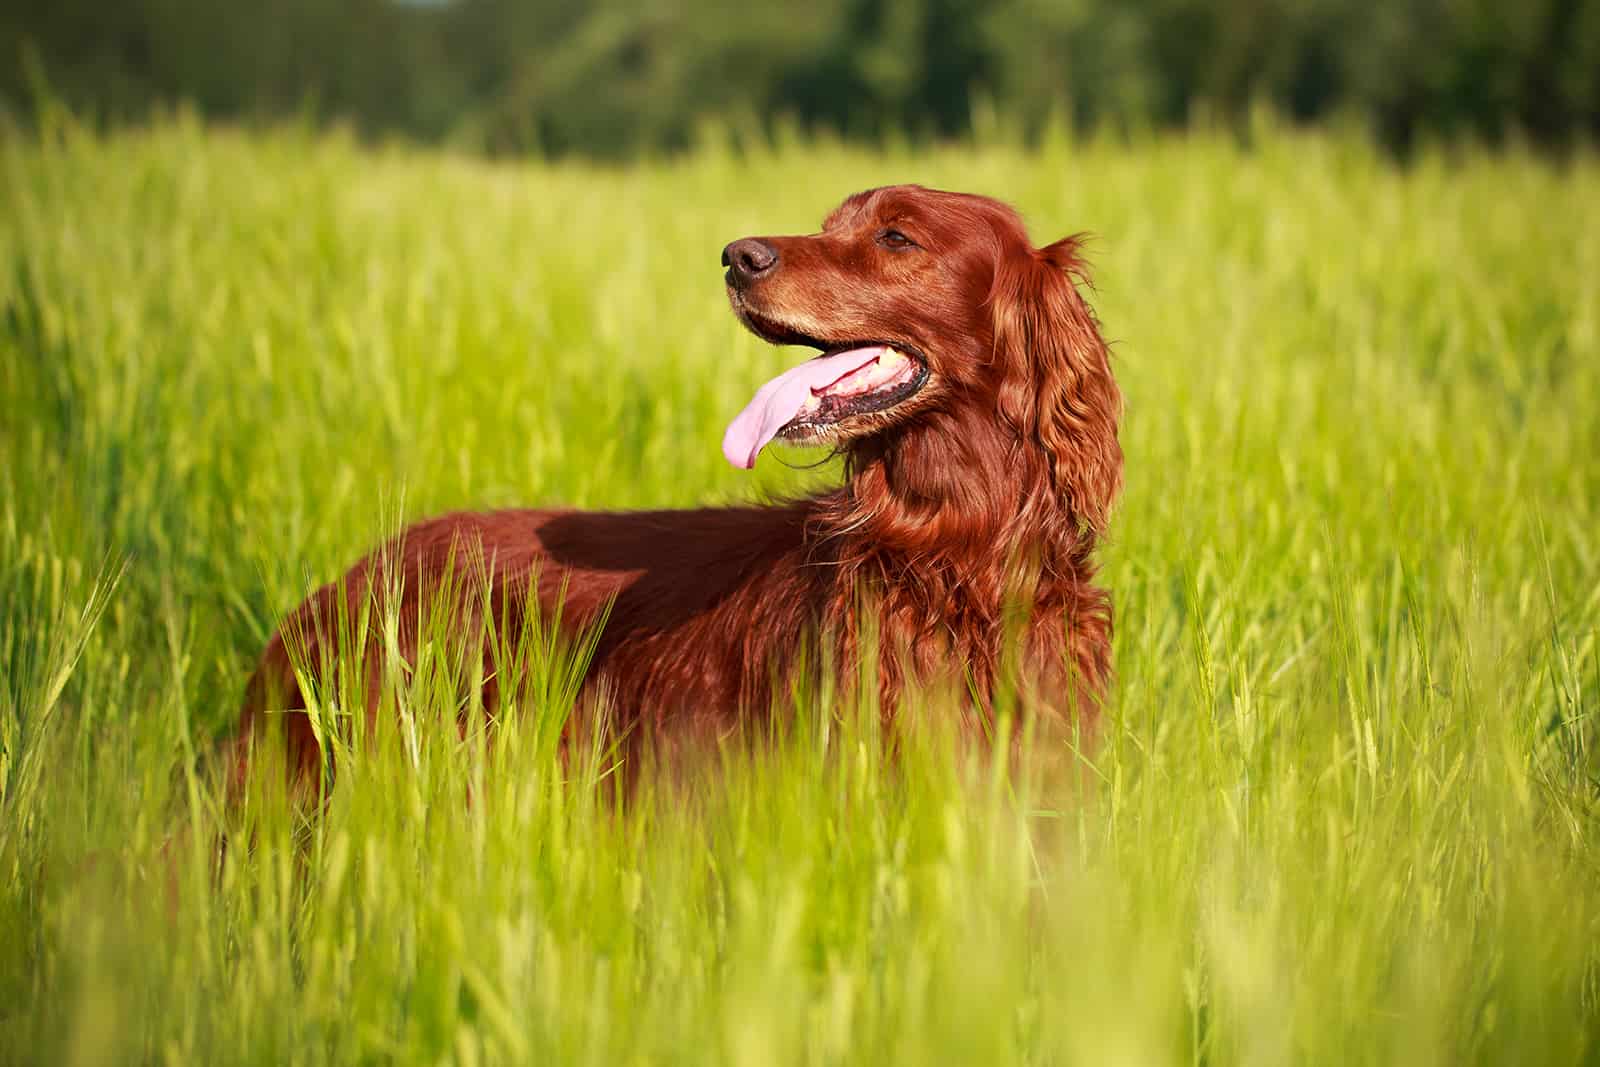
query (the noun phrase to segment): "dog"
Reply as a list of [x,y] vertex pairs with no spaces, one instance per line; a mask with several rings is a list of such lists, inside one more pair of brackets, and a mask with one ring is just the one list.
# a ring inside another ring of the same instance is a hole
[[[247,687],[238,737],[238,772],[269,723],[281,728],[292,775],[313,777],[328,756],[302,687],[327,686],[353,651],[372,682],[397,665],[410,671],[418,652],[419,605],[442,596],[450,627],[464,635],[481,630],[486,615],[513,629],[536,616],[595,641],[569,729],[583,731],[586,709],[604,704],[616,735],[672,746],[700,746],[767,719],[793,670],[832,670],[840,681],[875,677],[882,709],[892,709],[909,686],[953,686],[976,722],[990,713],[1004,676],[1023,711],[1045,722],[1092,727],[1111,677],[1112,602],[1094,583],[1094,555],[1122,481],[1121,399],[1098,323],[1079,288],[1088,284],[1077,235],[1035,248],[1015,210],[993,199],[908,185],[871,189],[847,198],[813,235],[737,239],[722,250],[727,295],[741,323],[769,343],[815,348],[816,355],[768,382],[729,424],[721,446],[731,464],[747,469],[773,441],[830,446],[843,456],[844,485],[815,496],[771,505],[642,512],[523,510],[451,514],[417,523],[298,605],[271,638]],[[473,684],[487,709],[505,699],[496,647],[480,641],[457,652],[483,659]],[[477,579],[463,584],[442,578],[469,557]],[[398,630],[381,633],[386,608]]]

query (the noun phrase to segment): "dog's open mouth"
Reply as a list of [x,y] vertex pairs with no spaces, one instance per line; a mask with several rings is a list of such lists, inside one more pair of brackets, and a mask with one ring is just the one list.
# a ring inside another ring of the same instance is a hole
[[728,461],[739,468],[752,468],[761,449],[775,437],[796,441],[818,436],[846,418],[888,410],[914,395],[928,380],[928,366],[923,356],[911,349],[873,341],[826,343],[741,309],[741,318],[759,336],[778,344],[803,344],[819,349],[822,353],[767,382],[727,428],[722,448]]

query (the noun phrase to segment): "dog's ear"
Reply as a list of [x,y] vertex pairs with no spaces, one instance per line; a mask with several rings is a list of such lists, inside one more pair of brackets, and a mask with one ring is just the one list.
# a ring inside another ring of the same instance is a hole
[[1024,443],[1043,450],[1051,484],[1073,516],[1096,532],[1103,532],[1122,481],[1122,454],[1117,435],[1122,399],[1110,369],[1108,351],[1095,317],[1078,290],[1078,283],[1088,281],[1079,251],[1082,238],[1073,235],[1040,249],[1015,250],[999,265],[990,298],[993,313],[995,358],[1004,369],[999,396],[1000,414]]

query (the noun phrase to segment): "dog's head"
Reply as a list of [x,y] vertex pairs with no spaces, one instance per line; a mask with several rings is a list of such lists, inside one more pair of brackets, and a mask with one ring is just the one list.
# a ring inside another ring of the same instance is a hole
[[869,440],[888,448],[906,428],[939,412],[963,415],[956,425],[996,424],[1017,447],[1042,450],[1051,480],[1074,512],[1093,527],[1101,526],[1120,483],[1121,455],[1116,436],[1120,400],[1097,324],[1076,288],[1083,271],[1076,237],[1035,249],[1015,211],[987,197],[896,185],[855,194],[830,214],[817,235],[737,239],[723,250],[728,295],[736,314],[754,333],[774,343],[809,346],[820,354],[766,384],[729,427],[723,451],[734,465],[752,467],[759,451],[774,438],[800,443],[827,442],[848,450]]

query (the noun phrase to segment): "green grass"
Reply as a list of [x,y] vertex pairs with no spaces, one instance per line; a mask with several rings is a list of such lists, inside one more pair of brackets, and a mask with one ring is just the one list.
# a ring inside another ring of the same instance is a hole
[[[107,138],[62,121],[0,141],[0,1053],[4,1061],[795,1063],[1567,1063],[1600,1061],[1600,163],[1436,150],[1400,170],[1353,137],[1258,129],[1248,150],[1221,136],[871,152],[800,141],[741,159],[719,148],[632,169],[489,163],[295,132],[244,135],[177,120]],[[532,699],[495,736],[458,741],[425,688],[409,696],[416,746],[394,733],[348,760],[324,814],[300,823],[262,780],[243,811],[220,812],[204,756],[231,724],[250,664],[280,613],[404,519],[464,505],[670,506],[771,495],[832,478],[766,457],[752,476],[720,459],[720,430],[759,382],[796,357],[746,336],[725,309],[716,253],[734,235],[807,231],[848,191],[906,179],[1000,195],[1023,209],[1039,241],[1092,229],[1100,308],[1126,394],[1127,490],[1102,560],[1117,605],[1117,687],[1102,736],[1072,789],[1042,790],[928,736],[891,761],[867,722],[822,693],[797,693],[790,740],[762,753],[729,752],[717,778],[679,789],[648,788],[623,812],[599,795],[597,760],[553,755],[562,659],[534,664],[555,697]],[[209,878],[204,851],[219,818],[244,824],[218,878]]]

